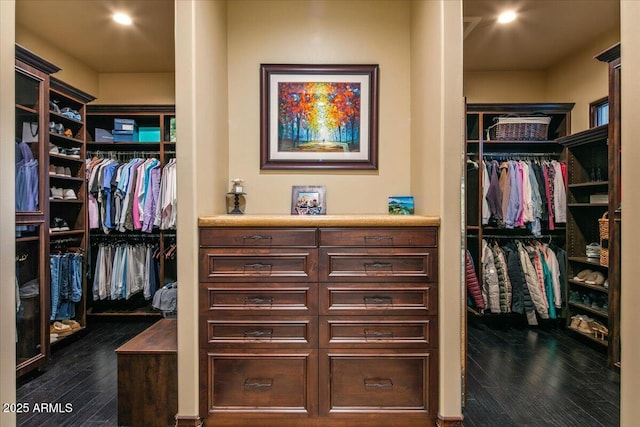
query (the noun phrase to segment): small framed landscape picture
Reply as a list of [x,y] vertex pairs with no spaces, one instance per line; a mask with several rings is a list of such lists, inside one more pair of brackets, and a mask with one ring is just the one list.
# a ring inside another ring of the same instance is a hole
[[322,215],[326,214],[325,190],[325,186],[292,186],[292,193],[291,214],[296,215]]
[[388,208],[389,214],[396,215],[414,215],[414,200],[413,196],[389,196],[388,199]]

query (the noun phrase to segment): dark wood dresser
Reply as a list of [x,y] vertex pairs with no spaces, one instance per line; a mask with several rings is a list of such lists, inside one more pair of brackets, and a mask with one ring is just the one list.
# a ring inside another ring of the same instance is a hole
[[438,402],[438,330],[437,323],[438,219],[416,216],[216,216],[200,218],[200,325],[200,411],[207,425],[270,426],[435,426]]

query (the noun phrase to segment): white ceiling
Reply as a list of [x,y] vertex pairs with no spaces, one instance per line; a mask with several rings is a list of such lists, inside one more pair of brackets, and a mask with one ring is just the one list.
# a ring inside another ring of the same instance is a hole
[[[71,55],[99,73],[134,72],[174,72],[174,0],[16,0],[16,24]],[[583,47],[604,34],[619,28],[619,0],[464,0],[465,29],[468,33],[464,42],[464,68],[468,71],[545,69],[569,55],[573,50]],[[519,20],[509,25],[499,27],[495,21],[497,14],[508,6],[520,12]],[[133,16],[134,24],[130,27],[117,26],[109,17],[116,10],[127,11]]]

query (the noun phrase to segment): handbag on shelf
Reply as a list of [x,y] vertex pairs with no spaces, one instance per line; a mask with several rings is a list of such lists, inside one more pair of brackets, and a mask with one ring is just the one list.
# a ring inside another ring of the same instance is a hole
[[34,142],[38,142],[38,122],[22,122],[22,141],[29,143]]

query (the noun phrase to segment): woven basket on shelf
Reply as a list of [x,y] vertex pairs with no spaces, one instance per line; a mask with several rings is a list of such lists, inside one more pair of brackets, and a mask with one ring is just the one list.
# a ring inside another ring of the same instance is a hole
[[495,119],[496,123],[487,129],[487,140],[512,140],[517,141],[522,140],[539,141],[548,139],[548,127],[552,117],[542,116],[533,116],[523,117],[512,116],[508,117],[499,117]]
[[608,239],[609,237],[609,227],[608,212],[605,212],[602,217],[598,219],[599,227],[599,231],[600,239]]
[[609,256],[609,252],[608,248],[603,248],[603,244],[604,242],[602,239],[600,243],[601,244],[600,255],[600,259],[599,261],[600,265],[604,266],[608,266]]

